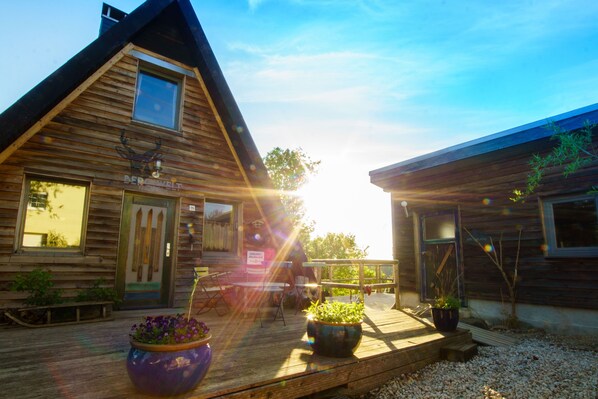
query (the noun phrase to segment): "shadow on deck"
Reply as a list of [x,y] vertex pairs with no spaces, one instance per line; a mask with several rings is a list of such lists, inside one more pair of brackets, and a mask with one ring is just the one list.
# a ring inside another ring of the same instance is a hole
[[[400,311],[367,309],[364,325],[364,336],[359,348],[353,357],[344,359],[321,357],[313,354],[307,343],[304,314],[293,315],[292,309],[285,312],[288,324],[284,327],[281,321],[265,321],[262,329],[252,316],[244,317],[232,314],[219,317],[213,312],[201,316],[211,329],[214,358],[208,375],[195,390],[179,397],[184,398],[297,398],[332,389],[347,394],[365,392],[400,374],[414,371],[440,359],[440,348],[448,345],[471,342],[471,334],[463,329],[453,333],[439,333],[428,325]],[[115,312],[115,321],[38,329],[27,329],[19,327],[0,328],[0,384],[3,396],[24,398],[43,397],[85,398],[143,398],[148,396],[137,393],[127,377],[125,361],[129,349],[128,334],[131,325],[140,321],[142,315],[172,313],[173,309]]]

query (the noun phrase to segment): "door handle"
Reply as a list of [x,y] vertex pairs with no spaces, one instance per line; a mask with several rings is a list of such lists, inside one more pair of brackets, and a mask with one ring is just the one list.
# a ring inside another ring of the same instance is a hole
[[171,251],[171,244],[172,243],[168,242],[166,244],[166,255],[165,255],[167,258],[170,257]]

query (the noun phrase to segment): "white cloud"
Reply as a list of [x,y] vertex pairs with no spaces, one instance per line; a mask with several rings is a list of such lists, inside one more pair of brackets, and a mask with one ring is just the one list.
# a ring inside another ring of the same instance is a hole
[[248,3],[250,10],[254,11],[261,5],[267,1],[268,0],[248,0]]

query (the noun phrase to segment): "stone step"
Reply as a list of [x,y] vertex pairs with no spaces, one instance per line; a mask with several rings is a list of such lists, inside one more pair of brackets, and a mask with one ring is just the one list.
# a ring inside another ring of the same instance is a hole
[[473,343],[468,343],[466,344],[458,344],[442,347],[440,351],[441,359],[450,361],[455,362],[465,362],[469,360],[478,353],[478,348],[477,344]]

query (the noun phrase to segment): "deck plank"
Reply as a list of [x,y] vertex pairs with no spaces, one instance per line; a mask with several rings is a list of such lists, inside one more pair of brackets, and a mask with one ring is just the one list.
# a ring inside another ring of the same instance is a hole
[[[451,334],[443,334],[401,311],[391,310],[382,311],[368,310],[361,344],[354,357],[341,359],[323,357],[313,354],[307,342],[305,314],[286,311],[287,325],[279,321],[264,320],[264,327],[250,315],[244,316],[233,313],[219,318],[214,312],[200,316],[211,329],[214,358],[207,376],[198,387],[180,398],[208,398],[215,397],[248,398],[264,397],[279,398],[295,398],[337,387],[353,391],[378,385],[401,372],[416,370],[439,359],[440,347],[454,343],[471,342],[471,334],[463,329]],[[0,356],[3,362],[0,371],[0,386],[13,397],[25,398],[44,397],[109,398],[147,398],[148,396],[137,393],[126,375],[125,361],[129,348],[128,333],[132,324],[139,322],[148,311],[114,311],[115,321],[38,329],[15,327],[0,328]],[[162,314],[167,311],[155,311],[151,314]]]
[[493,331],[483,329],[463,322],[459,322],[459,328],[465,329],[471,332],[473,340],[478,343],[491,346],[512,346],[518,342],[515,338]]

